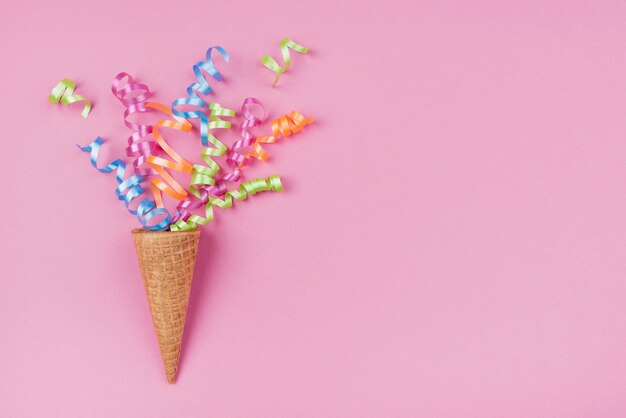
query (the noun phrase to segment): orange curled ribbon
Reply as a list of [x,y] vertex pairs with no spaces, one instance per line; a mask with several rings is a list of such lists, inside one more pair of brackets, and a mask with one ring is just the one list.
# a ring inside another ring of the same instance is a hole
[[187,191],[165,170],[168,169],[188,173],[192,173],[192,165],[172,149],[164,138],[159,129],[164,127],[181,131],[186,132],[190,131],[192,127],[191,123],[185,119],[174,115],[168,107],[162,104],[151,102],[146,102],[145,106],[164,113],[173,118],[173,120],[164,119],[157,122],[153,125],[152,134],[160,148],[171,158],[171,161],[161,157],[149,155],[146,160],[149,165],[158,173],[160,177],[151,179],[151,188],[157,207],[163,208],[163,198],[162,193],[165,193],[174,199],[179,200],[183,200],[188,195]]
[[273,136],[258,136],[252,145],[253,149],[245,156],[248,158],[254,158],[265,162],[269,157],[268,153],[264,150],[260,144],[264,143],[269,144],[276,142],[281,136],[286,137],[299,132],[307,125],[312,124],[315,120],[312,118],[306,118],[296,111],[292,111],[289,115],[284,115],[275,120],[274,119],[271,124]]

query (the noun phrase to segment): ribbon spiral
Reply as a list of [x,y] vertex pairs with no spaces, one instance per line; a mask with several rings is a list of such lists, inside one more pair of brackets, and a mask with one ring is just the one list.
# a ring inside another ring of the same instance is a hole
[[275,73],[275,79],[272,86],[277,86],[281,74],[285,72],[291,66],[291,58],[289,50],[290,49],[303,54],[308,53],[308,48],[298,44],[288,38],[285,38],[280,41],[279,45],[281,50],[282,57],[284,62],[284,66],[280,66],[274,58],[266,54],[261,59],[261,63],[266,67]]
[[[208,118],[204,108],[208,103],[197,94],[208,95],[212,90],[206,79],[202,70],[212,76],[215,80],[220,81],[224,78],[214,65],[211,54],[215,49],[224,59],[227,63],[229,60],[229,55],[221,46],[215,46],[208,49],[206,53],[206,60],[198,62],[192,67],[197,80],[197,82],[191,84],[187,89],[188,97],[174,100],[172,104],[172,111],[177,116],[188,119],[199,118],[201,123],[200,128],[200,134],[202,143],[205,147],[209,145],[208,130]],[[197,107],[197,110],[187,111],[179,109],[182,106],[188,106]]]
[[147,163],[147,157],[155,153],[158,147],[156,141],[150,136],[154,126],[132,122],[129,118],[132,114],[151,111],[146,106],[146,102],[151,94],[149,87],[145,84],[135,82],[132,76],[124,72],[120,72],[114,79],[112,85],[112,91],[116,98],[122,103],[125,108],[123,116],[124,124],[130,129],[134,131],[132,135],[128,137],[128,146],[126,149],[127,156],[134,157],[133,164],[135,172],[147,178],[157,174]]
[[[239,150],[250,146],[254,143],[256,138],[249,130],[260,125],[265,118],[265,110],[263,105],[259,100],[252,97],[247,97],[244,101],[241,108],[241,112],[244,118],[239,127],[239,133],[241,138],[232,145],[227,162],[231,167],[239,169],[245,166],[248,161],[247,155],[240,153]],[[251,110],[252,105],[260,107],[262,114],[261,118],[256,117]]]
[[315,120],[312,118],[306,118],[298,112],[293,111],[288,115],[284,115],[275,120],[271,124],[273,136],[258,137],[252,145],[253,149],[250,153],[246,154],[246,158],[254,158],[265,162],[269,157],[268,153],[264,150],[260,144],[265,143],[270,144],[276,142],[281,136],[286,137],[299,132],[307,125],[312,124]]
[[[143,180],[142,176],[136,173],[124,181],[126,167],[126,163],[118,158],[102,168],[98,168],[97,163],[98,155],[104,141],[101,137],[97,137],[94,141],[85,147],[77,146],[81,151],[90,152],[90,158],[92,166],[102,173],[109,173],[116,169],[116,179],[119,184],[115,191],[119,200],[123,200],[128,211],[132,214],[137,216],[144,228],[153,231],[162,231],[167,229],[170,223],[171,218],[169,212],[163,208],[157,208],[154,201],[150,199],[142,199],[136,209],[131,209],[131,202],[135,199],[139,198],[144,192],[141,184]],[[156,224],[150,226],[150,220],[158,215],[164,215],[164,218]]]
[[252,195],[264,191],[275,191],[280,192],[283,190],[281,181],[279,176],[272,176],[265,179],[261,178],[240,184],[239,189],[231,190],[225,193],[223,200],[215,197],[209,197],[205,207],[205,218],[197,215],[191,215],[188,220],[179,220],[169,228],[173,231],[182,231],[195,229],[199,225],[205,225],[214,219],[213,207],[216,206],[225,209],[233,206],[233,198],[239,201],[247,199],[248,195]]
[[85,102],[81,115],[81,116],[86,119],[91,109],[91,103],[82,96],[78,94],[74,94],[75,84],[71,79],[62,79],[52,90],[48,99],[52,104],[56,104],[60,101],[63,105],[68,105],[75,102],[81,101]]
[[[151,188],[157,207],[163,208],[163,192],[177,200],[182,200],[188,195],[186,190],[165,170],[168,169],[187,173],[191,173],[192,166],[169,146],[159,129],[165,127],[186,132],[191,130],[192,124],[185,119],[174,115],[168,107],[162,104],[147,101],[151,94],[149,87],[144,84],[134,82],[133,77],[123,71],[114,78],[112,86],[112,92],[126,108],[124,112],[124,122],[126,126],[135,131],[128,139],[127,155],[136,157],[133,163],[136,172],[148,177],[156,177],[151,179]],[[153,125],[145,125],[128,120],[131,114],[144,112],[159,112],[167,115],[175,120],[165,119],[160,120]],[[155,155],[159,150],[163,151],[171,160]],[[151,136],[153,140],[145,140]]]
[[188,132],[192,127],[191,123],[184,119],[173,115],[169,108],[161,104],[148,102],[145,107],[158,110],[173,117],[176,120],[159,120],[153,127],[152,134],[160,148],[170,157],[172,161],[156,156],[150,154],[147,158],[147,163],[161,176],[151,180],[151,186],[155,201],[159,208],[163,207],[162,192],[167,194],[177,200],[183,200],[187,195],[187,191],[165,170],[167,169],[189,173],[193,172],[191,164],[184,159],[170,147],[161,134],[159,128],[166,127],[177,130]]
[[199,187],[216,186],[215,176],[219,173],[220,168],[219,164],[214,161],[211,157],[220,157],[225,155],[227,148],[219,139],[210,132],[211,129],[230,129],[233,124],[229,121],[224,120],[219,117],[235,117],[235,111],[224,107],[213,101],[209,106],[211,112],[207,128],[209,132],[207,136],[207,140],[213,147],[206,146],[201,153],[201,158],[205,161],[206,166],[197,164],[193,166],[192,177],[190,185],[190,192],[195,196],[200,198],[199,191]]

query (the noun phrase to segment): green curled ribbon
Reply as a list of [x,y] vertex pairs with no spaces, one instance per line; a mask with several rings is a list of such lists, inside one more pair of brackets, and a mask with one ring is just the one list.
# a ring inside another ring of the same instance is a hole
[[219,198],[209,196],[205,208],[206,218],[196,215],[191,215],[187,221],[180,220],[170,226],[171,231],[186,231],[196,229],[198,225],[205,225],[214,219],[213,206],[223,209],[229,208],[233,206],[233,199],[240,201],[247,199],[248,195],[253,195],[260,192],[267,191],[283,192],[282,184],[279,176],[271,176],[266,179],[260,178],[247,182],[242,183],[238,189],[231,190],[225,193],[223,200]]
[[85,103],[81,116],[86,119],[91,109],[91,103],[82,96],[78,94],[74,94],[75,84],[71,79],[62,79],[52,90],[48,99],[52,104],[56,104],[60,102],[65,105],[80,101],[84,101]]
[[216,185],[215,176],[221,168],[211,157],[221,157],[226,153],[227,147],[216,137],[209,131],[212,129],[230,129],[232,124],[228,121],[220,119],[220,116],[235,117],[236,111],[229,109],[223,107],[216,102],[212,102],[209,107],[211,111],[209,119],[207,137],[208,141],[213,147],[206,146],[201,153],[201,158],[206,163],[206,167],[196,163],[193,167],[189,190],[196,197],[200,198],[199,188],[208,185],[212,186]]
[[291,65],[291,58],[289,48],[297,52],[305,54],[308,53],[308,48],[298,44],[288,38],[281,39],[280,44],[279,44],[284,63],[282,67],[278,64],[276,60],[267,54],[262,57],[261,62],[263,65],[275,73],[275,79],[272,86],[277,86],[281,74],[285,72]]

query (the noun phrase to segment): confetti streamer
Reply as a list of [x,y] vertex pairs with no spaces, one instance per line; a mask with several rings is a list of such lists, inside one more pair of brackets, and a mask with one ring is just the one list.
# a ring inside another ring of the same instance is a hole
[[[163,208],[163,192],[176,200],[183,200],[189,193],[168,173],[166,169],[188,173],[192,172],[192,165],[175,152],[165,139],[159,129],[165,127],[176,130],[187,132],[191,130],[192,126],[190,122],[183,118],[174,115],[168,107],[162,104],[147,101],[151,94],[149,87],[144,84],[134,82],[133,77],[123,71],[114,78],[112,86],[112,92],[125,107],[124,116],[124,122],[126,126],[135,131],[128,139],[127,155],[136,157],[133,163],[135,170],[146,177],[156,177],[151,179],[151,188],[157,207]],[[153,125],[147,125],[133,122],[128,119],[133,113],[159,112],[170,116],[174,120],[166,119],[160,120]],[[159,150],[164,152],[171,160],[155,155]]]
[[134,157],[133,166],[135,172],[146,178],[157,174],[147,163],[147,157],[154,154],[159,146],[151,135],[154,126],[132,122],[129,116],[139,113],[149,112],[152,110],[146,107],[146,102],[151,94],[149,87],[144,84],[135,82],[132,76],[124,72],[120,72],[114,79],[112,85],[112,91],[116,98],[122,103],[125,108],[123,116],[125,125],[134,132],[128,139],[128,146],[126,149],[127,156]]
[[[84,152],[89,152],[92,166],[102,173],[116,172],[118,199],[124,201],[128,212],[137,216],[144,228],[153,231],[194,229],[199,225],[205,225],[214,219],[214,206],[224,209],[232,207],[234,200],[246,200],[248,196],[264,191],[282,191],[282,185],[279,175],[246,182],[231,190],[226,189],[226,183],[239,181],[242,169],[252,157],[264,161],[268,158],[260,143],[274,143],[281,135],[286,137],[298,132],[306,125],[313,122],[313,118],[305,118],[295,111],[272,122],[273,137],[257,137],[250,131],[262,123],[265,117],[263,105],[256,98],[246,98],[241,108],[243,119],[239,126],[240,138],[229,148],[212,133],[212,129],[230,129],[233,123],[225,118],[234,118],[237,113],[205,98],[213,91],[207,80],[207,74],[217,81],[222,81],[223,77],[213,63],[212,52],[217,51],[227,63],[230,55],[222,48],[217,45],[207,50],[205,60],[196,63],[192,68],[196,79],[187,89],[187,97],[173,100],[171,109],[161,104],[147,101],[151,94],[149,86],[137,82],[129,74],[122,72],[115,77],[112,84],[112,92],[125,108],[123,116],[124,124],[134,132],[129,136],[125,154],[133,158],[134,174],[125,180],[126,163],[119,158],[99,169],[97,164],[98,154],[104,142],[100,136],[87,146],[77,146]],[[187,119],[200,119],[200,137],[204,148],[200,156],[205,164],[192,165],[175,152],[164,138],[163,128],[167,128],[187,132],[194,128]],[[75,85],[71,80],[63,79],[52,91],[49,100],[54,103],[69,104],[78,101],[86,101],[82,116],[87,117],[92,105],[80,95],[74,94]],[[305,54],[309,50],[286,38],[280,44],[285,67],[280,66],[273,58],[264,55],[262,62],[276,74],[275,85],[281,74],[290,67],[291,59],[289,49]],[[157,112],[169,116],[151,124],[136,122],[134,114]],[[192,177],[188,191],[176,182],[168,170],[190,173]],[[179,201],[177,215],[173,219],[163,205],[163,193]],[[154,199],[145,198],[142,182],[151,177],[150,182]],[[213,158],[224,156],[231,171],[225,171]],[[257,117],[252,111],[253,106],[260,106],[264,115]],[[188,212],[204,206],[204,217]],[[251,145],[254,149],[245,155],[243,150]],[[133,204],[136,199],[140,202],[135,209]],[[163,217],[156,223],[155,217]]]
[[239,189],[237,189],[226,192],[223,199],[213,197],[209,197],[205,207],[205,218],[195,215],[191,215],[187,221],[180,220],[170,226],[171,231],[182,231],[195,229],[199,225],[205,225],[214,219],[213,207],[215,206],[224,209],[229,208],[233,206],[233,199],[240,201],[247,199],[248,196],[264,191],[273,191],[280,192],[283,190],[281,181],[279,176],[271,176],[266,179],[262,178],[240,184]]
[[275,79],[272,86],[277,86],[281,74],[285,72],[291,65],[291,58],[289,50],[290,49],[303,54],[307,54],[309,49],[298,44],[288,38],[285,38],[281,40],[279,45],[281,50],[282,57],[285,65],[281,67],[274,58],[266,54],[262,57],[261,62],[263,65],[275,73]]
[[[227,52],[219,46],[215,46],[208,49],[206,53],[206,60],[198,62],[192,67],[197,80],[197,82],[191,84],[187,89],[188,97],[176,99],[172,104],[172,110],[175,115],[184,118],[190,119],[199,118],[201,123],[200,128],[200,134],[202,143],[205,147],[209,145],[208,130],[208,118],[204,108],[209,104],[198,94],[207,95],[212,92],[212,88],[208,83],[202,71],[203,70],[210,75],[217,81],[223,80],[223,77],[215,66],[211,56],[214,49],[224,58],[227,63],[229,60],[229,56]],[[185,106],[189,106],[196,107],[196,110],[180,110]]]
[[[259,100],[252,97],[247,97],[244,101],[241,108],[241,112],[244,118],[239,128],[239,132],[241,139],[237,141],[232,145],[227,162],[230,166],[236,169],[242,168],[247,164],[248,160],[247,156],[239,152],[240,149],[248,147],[252,145],[256,138],[249,130],[260,125],[265,118],[265,110],[263,105]],[[261,118],[257,118],[251,110],[254,105],[259,107],[262,112]]]
[[213,129],[230,129],[233,124],[229,121],[224,120],[220,117],[235,117],[235,110],[225,108],[213,101],[209,107],[211,111],[210,115],[210,119],[207,125],[209,132],[207,136],[207,140],[213,147],[206,147],[202,150],[201,157],[205,162],[205,166],[197,164],[193,166],[192,177],[189,190],[195,196],[199,198],[199,188],[205,186],[215,186],[216,182],[215,177],[221,168],[211,157],[220,157],[225,155],[227,148],[219,139],[209,131]]
[[60,102],[65,105],[81,101],[85,102],[81,115],[83,118],[87,118],[91,109],[91,103],[82,96],[78,94],[74,94],[75,84],[71,79],[62,79],[52,90],[48,99],[52,104],[58,104]]
[[158,129],[163,127],[188,132],[192,127],[191,123],[184,119],[173,115],[167,106],[158,103],[148,102],[146,107],[160,111],[169,115],[176,120],[159,120],[153,127],[152,134],[157,143],[167,156],[171,157],[171,161],[161,157],[150,155],[147,158],[147,163],[161,176],[151,180],[151,187],[157,207],[162,208],[163,204],[162,192],[167,194],[176,200],[183,200],[188,194],[186,190],[165,170],[167,169],[188,173],[192,173],[192,165],[184,159],[171,148]]
[[312,124],[315,120],[312,118],[306,118],[296,111],[292,111],[289,115],[284,115],[275,120],[271,124],[273,136],[258,137],[252,145],[253,149],[250,153],[246,154],[246,158],[254,158],[265,162],[269,157],[268,153],[264,150],[260,144],[264,143],[269,144],[276,142],[281,136],[286,137],[299,132],[307,125]]
[[[94,141],[85,147],[77,146],[81,151],[90,153],[90,158],[92,166],[102,173],[109,173],[116,170],[116,179],[119,184],[115,191],[118,199],[124,201],[127,209],[130,213],[137,216],[143,227],[151,231],[162,231],[167,229],[170,223],[171,218],[169,212],[163,208],[157,208],[154,201],[146,198],[141,201],[135,210],[131,208],[132,201],[136,199],[140,199],[144,192],[142,187],[143,177],[136,173],[124,181],[126,167],[126,163],[118,158],[102,168],[98,168],[97,163],[97,158],[104,141],[101,137],[97,137]],[[156,224],[152,225],[150,221],[157,215],[164,215],[163,219]]]

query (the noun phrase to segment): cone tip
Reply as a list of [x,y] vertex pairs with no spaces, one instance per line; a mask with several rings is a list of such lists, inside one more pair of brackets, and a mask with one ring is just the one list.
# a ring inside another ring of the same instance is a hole
[[169,384],[171,384],[175,383],[177,371],[177,368],[172,368],[174,369],[167,369],[166,372],[166,377]]

